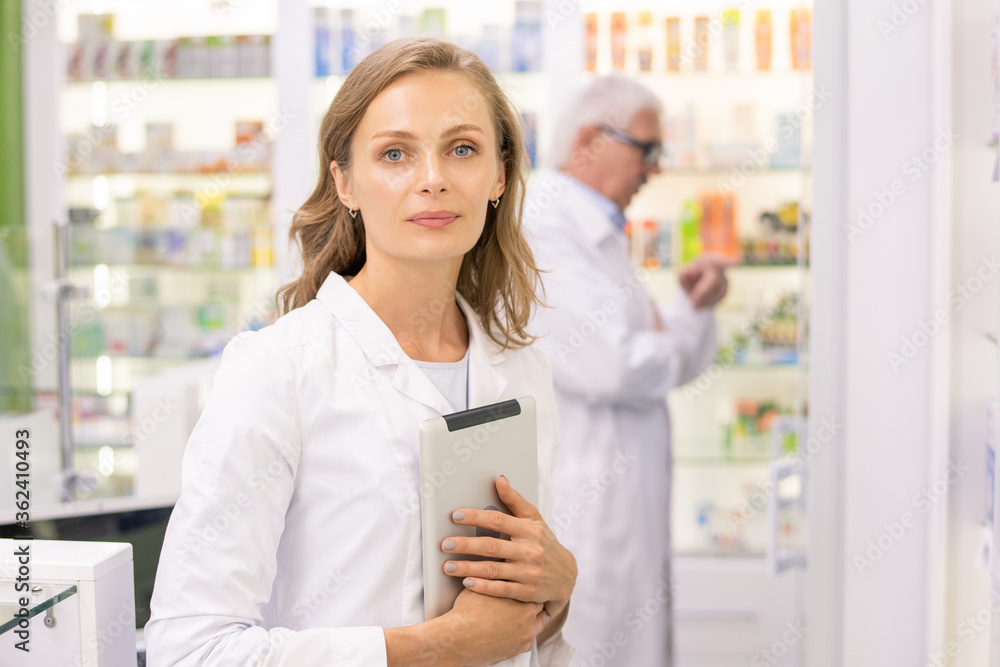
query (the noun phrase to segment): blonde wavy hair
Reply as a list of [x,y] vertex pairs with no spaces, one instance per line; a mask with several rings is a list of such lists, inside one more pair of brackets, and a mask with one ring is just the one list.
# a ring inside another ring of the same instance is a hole
[[442,40],[425,37],[395,39],[363,59],[346,78],[321,123],[319,147],[320,172],[315,190],[293,217],[289,237],[301,250],[304,268],[300,277],[278,290],[278,304],[284,314],[313,300],[330,271],[346,276],[356,275],[366,261],[366,239],[363,225],[351,217],[347,208],[340,202],[329,166],[334,160],[344,172],[350,174],[352,137],[372,100],[395,81],[409,74],[431,71],[458,72],[482,93],[493,120],[500,163],[505,172],[505,191],[497,208],[488,205],[484,230],[474,247],[465,254],[456,289],[477,312],[488,337],[505,348],[527,346],[534,338],[526,332],[532,309],[540,303],[535,290],[540,285],[538,269],[522,230],[521,214],[525,193],[526,154],[520,117],[488,68],[477,55]]

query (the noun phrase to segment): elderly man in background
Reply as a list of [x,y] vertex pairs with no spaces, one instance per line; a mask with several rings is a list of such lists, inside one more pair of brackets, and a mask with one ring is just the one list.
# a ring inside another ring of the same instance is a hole
[[531,327],[552,366],[559,410],[561,449],[556,471],[556,532],[578,560],[579,576],[564,634],[577,649],[573,664],[660,667],[672,662],[669,512],[671,467],[670,433],[666,393],[698,376],[713,360],[716,343],[713,308],[727,293],[724,269],[731,261],[705,255],[679,271],[680,293],[668,309],[653,302],[631,262],[623,227],[627,205],[649,178],[660,172],[662,106],[654,94],[635,81],[619,76],[596,78],[572,98],[558,119],[549,163],[558,168],[537,174],[525,207],[525,223],[543,279],[545,308],[539,309]]

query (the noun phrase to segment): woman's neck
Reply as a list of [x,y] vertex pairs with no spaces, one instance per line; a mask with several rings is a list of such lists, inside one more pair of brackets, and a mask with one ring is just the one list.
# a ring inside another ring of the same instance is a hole
[[469,338],[468,327],[462,312],[455,301],[455,291],[462,258],[449,262],[422,262],[406,263],[374,260],[370,258],[349,284],[353,287],[391,331],[406,354],[413,360],[443,362],[462,360],[468,348]]

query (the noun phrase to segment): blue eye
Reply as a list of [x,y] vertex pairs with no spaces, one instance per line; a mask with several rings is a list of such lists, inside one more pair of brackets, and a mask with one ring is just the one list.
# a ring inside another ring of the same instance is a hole
[[403,159],[403,152],[399,149],[389,149],[383,153],[383,156],[391,162],[397,162]]
[[455,148],[456,156],[463,157],[468,157],[472,155],[476,150],[473,146],[467,145],[461,145]]

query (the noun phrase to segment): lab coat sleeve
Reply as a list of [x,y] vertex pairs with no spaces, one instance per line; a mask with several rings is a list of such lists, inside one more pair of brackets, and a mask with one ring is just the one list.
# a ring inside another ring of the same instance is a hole
[[[534,356],[532,364],[541,370],[542,379],[536,392],[536,408],[540,430],[545,429],[540,434],[539,442],[551,441],[552,447],[539,447],[539,511],[548,526],[553,526],[555,497],[554,474],[560,444],[557,407],[550,366],[544,354],[536,348],[529,348]],[[537,647],[539,667],[568,667],[575,652],[574,648],[564,637],[561,629]]]
[[189,440],[182,464],[182,491],[169,522],[159,562],[151,605],[151,620],[144,629],[150,666],[243,665],[258,667],[359,666],[386,666],[384,634],[380,627],[318,628],[300,631],[264,627],[262,609],[271,597],[277,566],[277,549],[283,529],[285,513],[292,497],[301,447],[301,431],[294,373],[285,352],[266,338],[266,332],[242,335],[227,345],[206,407]]
[[543,277],[545,307],[539,309],[533,321],[532,333],[540,336],[538,343],[550,360],[555,384],[559,391],[592,404],[643,406],[662,401],[670,390],[693,378],[711,361],[715,346],[714,316],[710,309],[695,310],[685,295],[680,294],[670,309],[661,310],[667,330],[636,329],[623,312],[630,299],[649,299],[642,284],[631,273],[612,283],[577,257],[568,260],[553,254],[542,268],[547,270]]
[[708,369],[715,358],[717,346],[717,333],[714,316],[714,310],[709,308],[695,309],[687,295],[679,289],[670,306],[656,305],[669,336],[686,351],[683,359],[684,363],[678,377],[677,385],[683,385],[689,382]]

